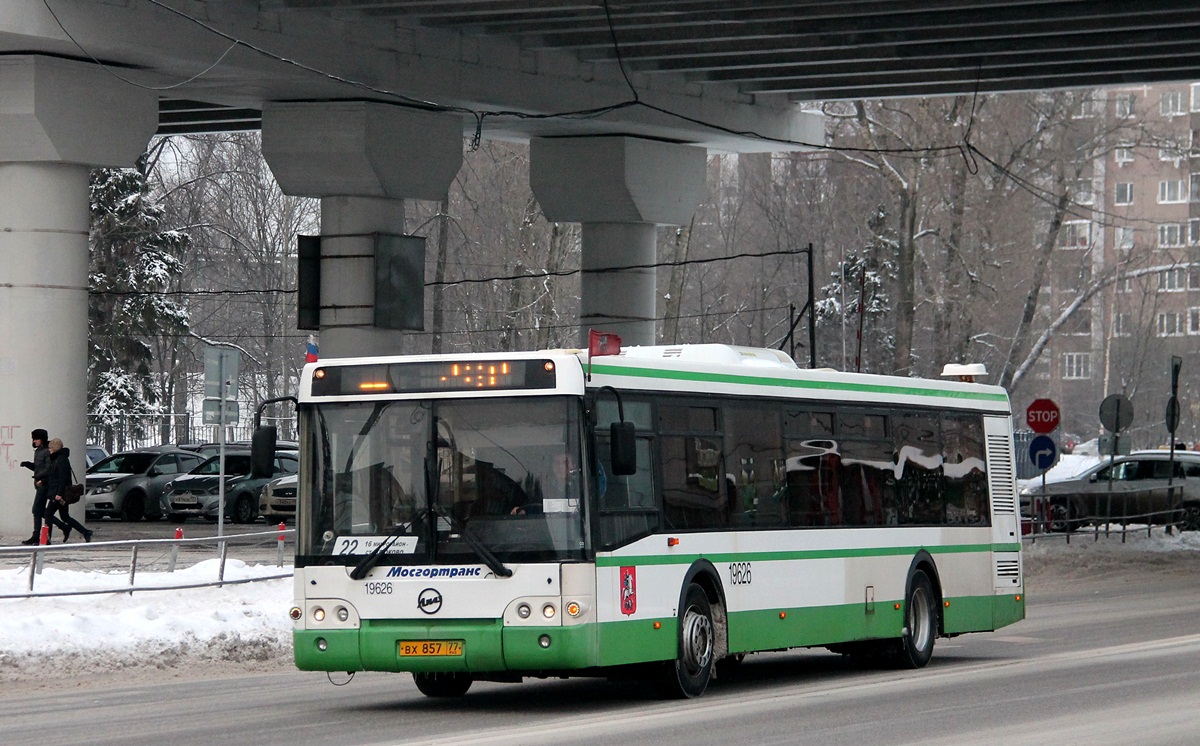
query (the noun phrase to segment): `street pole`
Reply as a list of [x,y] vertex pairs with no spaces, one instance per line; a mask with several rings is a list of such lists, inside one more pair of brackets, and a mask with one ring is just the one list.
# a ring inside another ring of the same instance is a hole
[[228,392],[228,383],[225,376],[225,356],[222,352],[219,356],[219,369],[218,378],[220,382],[218,411],[219,429],[219,436],[218,440],[219,448],[218,499],[217,526],[217,537],[221,538],[223,534],[223,520],[225,505],[226,434],[225,425],[226,400]]

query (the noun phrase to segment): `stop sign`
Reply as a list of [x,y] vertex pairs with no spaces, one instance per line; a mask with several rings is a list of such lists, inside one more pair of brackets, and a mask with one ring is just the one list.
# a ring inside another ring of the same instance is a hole
[[1043,434],[1049,433],[1056,429],[1059,423],[1060,413],[1058,406],[1051,400],[1042,398],[1034,401],[1027,407],[1026,417],[1028,426],[1036,433]]

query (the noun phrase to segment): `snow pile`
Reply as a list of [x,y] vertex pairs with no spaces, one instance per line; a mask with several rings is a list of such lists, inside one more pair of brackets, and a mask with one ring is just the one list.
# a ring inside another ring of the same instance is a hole
[[[293,600],[291,577],[220,587],[0,600],[0,611],[6,623],[0,637],[0,680],[60,677],[138,668],[164,669],[183,668],[198,662],[238,663],[251,667],[291,661],[291,623],[287,615]],[[109,573],[62,570],[47,566],[35,580],[36,593],[115,588],[128,584],[128,572]],[[138,587],[213,582],[218,576],[218,560],[212,559],[172,573],[141,573],[136,578]],[[251,565],[232,559],[226,561],[225,579],[236,580],[277,575],[292,570],[271,565]],[[21,594],[28,589],[28,568],[0,569],[0,594]]]

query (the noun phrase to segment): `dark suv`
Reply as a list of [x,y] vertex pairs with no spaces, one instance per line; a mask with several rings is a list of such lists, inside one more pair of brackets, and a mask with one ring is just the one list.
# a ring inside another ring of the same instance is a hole
[[159,449],[155,448],[118,453],[101,460],[87,470],[85,478],[86,492],[82,501],[87,519],[95,519],[104,516],[120,517],[130,521],[138,521],[144,517],[159,518],[163,515],[161,499],[166,483],[199,465],[203,460],[198,454],[178,449]]
[[1044,490],[1040,482],[1031,483],[1021,493],[1022,515],[1031,517],[1034,503],[1041,506],[1041,518],[1047,518],[1051,531],[1070,531],[1089,523],[1119,522],[1124,523],[1177,523],[1186,530],[1200,530],[1200,452],[1175,451],[1173,469],[1169,450],[1136,452],[1097,463],[1073,478],[1046,483]]

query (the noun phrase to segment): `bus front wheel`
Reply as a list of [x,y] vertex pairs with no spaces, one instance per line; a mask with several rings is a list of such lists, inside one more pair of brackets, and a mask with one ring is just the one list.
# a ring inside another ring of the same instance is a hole
[[663,679],[663,695],[669,698],[692,698],[700,696],[708,686],[713,674],[715,641],[715,630],[711,605],[703,589],[695,584],[690,584],[685,595],[683,606],[680,611],[676,660],[667,664]]
[[414,681],[419,691],[426,696],[436,698],[450,698],[463,696],[469,689],[473,683],[473,679],[470,674],[454,672],[415,672],[413,675]]

